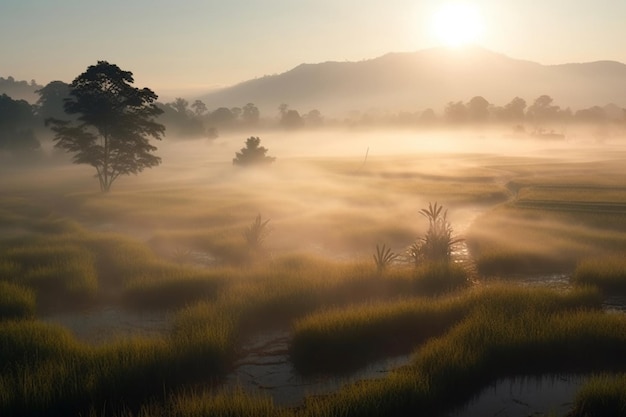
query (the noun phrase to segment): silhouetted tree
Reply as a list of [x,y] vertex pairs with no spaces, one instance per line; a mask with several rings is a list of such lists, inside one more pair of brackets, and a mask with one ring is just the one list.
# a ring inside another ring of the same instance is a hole
[[209,116],[208,119],[211,124],[215,126],[222,127],[232,126],[235,120],[235,118],[232,112],[229,108],[224,107],[220,107],[212,112]]
[[545,123],[557,120],[560,111],[560,107],[552,104],[553,102],[553,98],[547,95],[542,95],[536,99],[532,105],[527,109],[527,118],[534,123],[536,130],[542,130]]
[[317,127],[322,126],[324,122],[322,117],[320,111],[316,109],[309,111],[303,118],[306,125],[310,127]]
[[242,114],[242,109],[239,107],[233,107],[230,109],[233,116],[233,121],[238,121]]
[[279,111],[281,115],[280,124],[284,127],[289,129],[293,129],[301,127],[304,125],[304,121],[297,110],[288,109],[288,105],[283,103],[279,107]]
[[457,124],[463,123],[467,121],[468,113],[466,107],[462,101],[456,102],[449,102],[444,110],[445,119],[450,123]]
[[31,80],[30,84],[26,81],[17,81],[11,75],[6,78],[0,77],[0,94],[5,94],[15,100],[25,100],[30,103],[34,103],[37,99],[36,90],[42,87],[42,86],[36,84],[35,80]]
[[191,107],[193,110],[196,116],[200,117],[208,111],[207,107],[204,102],[200,100],[196,100],[192,103]]
[[525,110],[527,105],[525,100],[519,97],[515,97],[509,103],[504,106],[503,111],[500,118],[504,121],[517,122],[522,122],[525,117],[524,109]]
[[36,138],[32,128],[35,118],[32,106],[24,100],[15,100],[3,93],[0,97],[0,150],[13,154],[20,153],[28,153],[40,148],[40,143]]
[[183,98],[178,97],[173,101],[175,102],[170,103],[170,106],[176,111],[180,114],[183,115],[188,116],[190,112],[189,108],[189,104],[188,101]]
[[258,108],[252,103],[247,103],[242,110],[242,117],[244,124],[252,126],[258,124],[260,117],[260,113]]
[[50,118],[61,119],[67,116],[64,109],[64,101],[70,97],[70,87],[67,83],[60,81],[52,81],[42,88],[37,90],[36,93],[39,94],[39,100],[36,102],[38,107],[37,112],[38,116],[44,121]]
[[200,116],[195,113],[190,108],[188,101],[182,98],[177,98],[173,101],[164,105],[159,103],[156,105],[164,112],[160,117],[160,121],[166,126],[170,136],[185,137],[198,137],[205,136],[206,132]]
[[246,147],[242,148],[240,152],[236,152],[236,158],[233,159],[233,164],[237,166],[264,165],[270,164],[275,161],[275,157],[265,156],[268,150],[264,147],[260,146],[260,137],[249,137],[246,141]]
[[589,108],[580,110],[575,113],[574,117],[578,122],[593,123],[597,124],[606,122],[608,118],[605,111],[602,107],[594,106]]
[[433,109],[429,108],[425,110],[420,113],[419,118],[419,123],[426,126],[431,125],[437,122],[437,117]]
[[466,107],[469,119],[473,122],[479,123],[483,123],[487,121],[489,117],[489,103],[486,99],[481,96],[474,96],[468,103]]
[[132,86],[134,80],[131,72],[122,70],[116,65],[103,61],[98,61],[97,65],[90,66],[71,83],[70,97],[64,105],[66,113],[79,116],[77,122],[64,121],[56,119],[48,120],[55,134],[55,146],[73,154],[73,163],[91,165],[96,169],[101,191],[108,192],[114,181],[121,175],[137,174],[146,168],[157,166],[161,162],[160,158],[152,154],[157,148],[149,143],[149,137],[160,140],[165,130],[164,126],[156,122],[155,118],[163,112],[154,104],[158,96],[148,88],[139,89]]

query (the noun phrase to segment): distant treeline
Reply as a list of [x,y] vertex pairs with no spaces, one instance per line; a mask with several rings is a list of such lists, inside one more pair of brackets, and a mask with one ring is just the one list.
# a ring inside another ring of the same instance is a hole
[[[302,114],[284,103],[277,107],[276,113],[264,116],[253,102],[237,107],[221,107],[211,110],[199,99],[191,103],[180,97],[171,102],[156,104],[164,111],[158,121],[166,126],[168,136],[177,138],[194,137],[216,138],[222,131],[278,128],[291,129],[310,129],[323,127],[360,126],[396,126],[422,128],[500,124],[509,126],[517,131],[538,135],[559,136],[566,126],[576,123],[589,124],[600,127],[599,131],[611,125],[626,129],[626,109],[613,104],[592,107],[575,111],[555,105],[553,97],[542,95],[529,104],[522,98],[516,97],[503,106],[493,104],[481,96],[476,96],[467,101],[451,101],[438,113],[434,110],[387,112],[383,111],[353,112],[343,118],[325,118],[317,108]],[[36,152],[40,147],[40,138],[51,137],[44,121],[51,118],[65,120],[70,118],[64,111],[64,100],[69,96],[70,86],[62,81],[54,81],[44,86],[37,85],[35,81],[17,81],[12,77],[0,78],[0,153],[9,154]],[[32,105],[25,98],[36,96],[36,102]]]

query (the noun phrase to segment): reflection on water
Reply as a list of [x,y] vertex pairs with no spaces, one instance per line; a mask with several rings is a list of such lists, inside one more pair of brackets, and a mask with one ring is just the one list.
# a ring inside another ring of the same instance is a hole
[[473,400],[463,407],[448,415],[448,417],[519,417],[557,415],[564,415],[571,410],[575,394],[588,378],[580,375],[547,375],[539,377],[517,377],[500,380],[486,388]]
[[348,375],[320,375],[304,377],[297,373],[289,359],[288,350],[289,332],[271,332],[252,339],[244,347],[242,351],[242,357],[235,365],[235,369],[227,378],[225,387],[240,387],[252,394],[264,393],[271,396],[275,404],[283,406],[294,406],[302,402],[305,396],[327,394],[337,390],[345,384],[357,381],[384,377],[392,370],[408,363],[410,359],[410,355],[397,356],[374,362],[359,370]]
[[78,340],[90,343],[101,343],[123,337],[140,336],[157,336],[165,334],[168,329],[168,315],[163,312],[129,311],[116,306],[107,306],[87,310],[82,312],[52,314],[42,318],[43,321],[62,325],[70,330]]

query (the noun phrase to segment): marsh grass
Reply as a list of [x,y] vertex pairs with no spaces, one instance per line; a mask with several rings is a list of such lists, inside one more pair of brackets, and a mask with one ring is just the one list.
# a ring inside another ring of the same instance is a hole
[[383,302],[333,309],[311,314],[296,321],[293,326],[290,356],[296,368],[302,373],[340,371],[355,369],[378,357],[408,353],[413,347],[433,336],[442,334],[468,312],[470,305],[455,299],[436,300],[422,299],[409,299],[404,301]]
[[574,402],[574,408],[568,417],[598,417],[621,416],[626,415],[626,374],[603,374],[596,375],[589,379],[577,393]]
[[29,319],[34,317],[36,312],[36,298],[34,292],[31,290],[22,286],[6,282],[0,281],[0,320],[15,319]]
[[512,205],[504,205],[476,219],[467,234],[468,245],[477,265],[479,272],[484,275],[506,275],[527,273],[556,272],[572,272],[580,259],[611,254],[621,254],[626,244],[626,213],[577,212],[536,208],[523,208]]
[[224,364],[229,363],[226,350],[233,350],[224,338],[224,319],[212,323],[217,327],[200,329],[195,327],[193,332],[177,331],[168,339],[145,339],[137,338],[113,342],[100,346],[92,346],[79,343],[63,328],[34,321],[0,321],[0,411],[1,415],[77,415],[89,409],[107,409],[109,414],[128,408],[137,409],[152,398],[162,398],[167,392],[187,384],[216,381],[224,374]]
[[[108,301],[172,309],[172,332],[163,338],[122,340],[95,347],[79,343],[64,329],[29,320],[0,322],[0,415],[170,415],[380,415],[435,414],[464,401],[494,379],[510,374],[600,370],[624,365],[626,325],[622,316],[599,313],[599,292],[583,287],[561,295],[548,291],[493,286],[426,302],[396,301],[410,296],[446,293],[467,286],[467,276],[460,265],[423,264],[423,268],[390,268],[382,277],[374,273],[369,256],[363,261],[353,260],[382,240],[403,248],[423,230],[414,226],[411,211],[432,199],[463,209],[465,204],[490,204],[501,201],[507,193],[500,181],[502,168],[510,175],[532,175],[538,169],[524,158],[462,157],[461,167],[449,172],[461,159],[439,155],[435,166],[430,155],[368,161],[368,167],[356,173],[351,158],[313,163],[297,161],[288,169],[257,178],[205,170],[181,187],[180,178],[141,176],[137,185],[121,184],[116,193],[103,196],[64,185],[74,174],[47,180],[44,188],[35,180],[25,192],[11,181],[3,181],[15,196],[0,197],[0,226],[5,232],[0,243],[0,280],[23,285],[24,273],[41,267],[40,281],[49,267],[61,272],[65,264],[85,262],[98,278],[97,294],[110,296]],[[346,352],[341,343],[368,351],[363,362],[404,345],[415,349],[411,364],[377,381],[354,383],[327,397],[309,397],[301,407],[283,410],[266,398],[239,393],[187,392],[190,386],[218,384],[231,367],[246,336],[318,317],[326,324],[306,342],[313,347],[327,338]],[[490,251],[501,250],[500,264],[535,253],[546,257],[546,267],[570,267],[584,255],[624,249],[626,218],[621,213],[562,212],[545,206],[528,209],[507,205],[483,215],[473,228],[476,256],[487,256]],[[268,244],[276,254],[264,264],[238,268],[245,263],[246,243],[241,232],[257,212],[269,213],[277,230]],[[177,246],[203,252],[216,259],[210,273],[168,257]],[[29,256],[44,258],[49,246],[65,261],[50,260],[32,267]],[[554,165],[549,172],[557,174],[562,167]],[[93,231],[103,227],[120,233]],[[602,173],[595,180],[615,177]],[[40,194],[45,187],[59,191]]]
[[11,281],[25,286],[35,290],[40,302],[46,305],[73,302],[89,301],[96,293],[98,286],[98,280],[93,257],[89,251],[77,245],[68,243],[62,239],[48,239],[39,242],[35,240],[29,245],[23,244],[7,248],[2,254],[5,265],[9,265],[9,270],[13,275],[8,277]]
[[363,415],[404,415],[418,411],[437,415],[448,410],[453,406],[468,400],[490,381],[504,376],[559,372],[565,369],[587,371],[626,364],[619,352],[626,344],[626,318],[619,316],[609,316],[586,308],[599,308],[599,293],[589,290],[582,290],[563,295],[546,290],[535,290],[498,287],[474,293],[475,310],[441,337],[432,339],[416,351],[410,365],[393,372],[386,378],[346,386],[338,392],[322,398],[310,398],[306,404],[305,415],[313,416],[332,415],[352,416]]
[[127,306],[133,308],[155,309],[159,310],[180,308],[194,303],[201,300],[212,300],[216,298],[219,290],[224,284],[224,278],[217,273],[200,271],[189,268],[179,267],[180,269],[171,267],[159,270],[150,275],[136,279],[124,287],[122,298],[123,303]]
[[591,285],[596,286],[607,292],[624,294],[626,291],[626,259],[622,256],[606,256],[597,258],[583,260],[577,265],[572,278],[573,283],[580,285]]

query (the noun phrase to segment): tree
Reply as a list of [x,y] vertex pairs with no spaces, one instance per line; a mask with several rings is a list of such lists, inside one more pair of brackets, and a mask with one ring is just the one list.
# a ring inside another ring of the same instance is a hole
[[260,146],[260,137],[251,137],[246,140],[246,147],[242,148],[240,152],[236,152],[236,158],[233,159],[233,165],[241,166],[260,165],[267,165],[272,163],[275,161],[275,157],[265,156],[268,150],[264,147]]
[[468,116],[466,107],[462,101],[456,102],[449,102],[444,110],[445,117],[448,122],[455,124],[460,124],[466,122]]
[[551,122],[557,120],[560,112],[560,107],[552,104],[553,102],[553,98],[547,95],[542,95],[536,99],[532,105],[527,109],[527,116],[535,125],[538,131],[542,130],[545,123]]
[[507,104],[504,107],[502,115],[502,119],[506,121],[521,122],[524,120],[525,115],[524,111],[526,108],[527,104],[525,100],[519,97],[515,97]]
[[147,168],[155,167],[162,162],[160,158],[152,154],[157,148],[149,143],[149,137],[160,140],[165,131],[164,126],[153,120],[163,112],[155,103],[157,95],[148,88],[139,89],[132,86],[134,80],[131,72],[122,70],[116,65],[103,61],[98,61],[97,65],[90,66],[70,84],[70,97],[65,103],[64,109],[67,114],[78,116],[76,122],[53,119],[47,120],[55,134],[54,140],[56,147],[73,154],[73,162],[79,164],[87,164],[95,167],[101,191],[108,192],[114,181],[121,175],[137,174]]
[[37,112],[39,117],[43,120],[51,118],[61,119],[66,116],[64,109],[64,101],[70,97],[70,86],[64,82],[60,81],[52,81],[42,88],[37,90],[36,93],[39,94],[39,99],[37,103],[38,108]]
[[183,98],[177,97],[174,102],[170,103],[170,105],[174,110],[180,114],[185,116],[189,116],[190,114],[189,105],[188,101]]
[[259,109],[252,103],[247,103],[242,110],[242,118],[245,124],[252,126],[258,124],[260,116]]
[[481,96],[475,96],[468,102],[467,107],[467,112],[469,119],[473,122],[482,123],[486,122],[489,117],[489,103],[486,99]]
[[208,109],[204,102],[200,100],[195,100],[191,107],[194,111],[197,117],[198,116],[199,117],[206,113]]
[[14,154],[18,153],[22,154],[31,152],[40,149],[40,144],[34,134],[32,127],[35,119],[32,106],[24,100],[14,100],[6,94],[0,94],[0,152],[5,151]]

